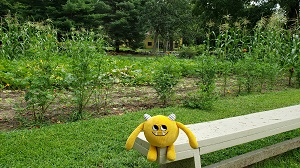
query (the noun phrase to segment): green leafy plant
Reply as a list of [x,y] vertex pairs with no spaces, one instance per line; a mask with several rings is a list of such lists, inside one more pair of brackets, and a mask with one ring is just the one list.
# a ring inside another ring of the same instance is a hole
[[231,61],[221,61],[223,62],[218,62],[218,72],[220,73],[220,77],[222,77],[223,83],[222,82],[223,86],[223,95],[226,96],[227,90],[228,92],[227,87],[228,83],[230,79],[230,76],[232,72],[232,68],[233,64]]
[[30,86],[29,87],[26,91],[25,98],[25,100],[27,104],[27,110],[31,111],[32,112],[34,121],[42,121],[44,118],[48,108],[53,102],[56,97],[56,91],[53,87],[52,85],[53,83],[50,79],[50,78],[52,74],[52,68],[50,64],[50,63],[41,60],[39,64],[35,68],[35,73],[29,81]]
[[245,87],[246,91],[249,93],[251,92],[255,84],[257,76],[257,70],[258,62],[252,59],[250,58],[252,57],[247,57],[244,59],[239,60],[239,61],[235,64],[234,71],[237,76],[237,78],[238,92],[240,93],[242,89],[242,87]]
[[195,57],[200,55],[205,52],[206,47],[203,43],[202,45],[196,46],[182,47],[182,48],[179,53],[178,58],[184,58],[188,59],[195,58]]
[[[211,56],[204,56],[204,55],[198,58],[197,58],[196,62],[197,66],[195,70],[195,76],[199,78],[199,85],[205,86],[204,87],[204,91],[209,89],[211,86],[215,85],[216,74],[218,70],[217,64],[217,60],[215,57]],[[207,88],[207,89],[205,88],[206,86]]]
[[176,65],[174,61],[176,58],[172,56],[168,56],[161,60],[161,64],[159,66],[156,71],[154,71],[153,83],[153,87],[158,95],[159,99],[163,102],[163,106],[167,104],[168,100],[170,100],[174,94],[174,88],[178,83],[181,77],[181,73],[180,66]]
[[186,107],[192,108],[205,109],[211,109],[214,101],[216,100],[217,96],[214,92],[215,86],[215,82],[216,74],[218,69],[217,68],[216,60],[214,57],[206,56],[202,56],[198,58],[197,59],[197,67],[195,70],[195,76],[199,78],[198,84],[199,88],[198,88],[197,92],[189,93],[183,103]]
[[212,109],[213,105],[213,103],[217,100],[217,96],[214,92],[215,87],[213,86],[209,86],[209,87],[202,85],[201,85],[197,91],[188,93],[187,98],[183,101],[183,105],[186,107],[195,109],[210,110]]
[[93,75],[94,70],[92,66],[92,61],[100,55],[95,54],[98,53],[98,45],[102,43],[102,38],[98,36],[95,32],[91,31],[82,30],[81,32],[77,31],[71,32],[71,38],[66,41],[67,47],[68,45],[67,51],[68,55],[72,58],[71,65],[71,69],[72,76],[71,74],[72,81],[70,87],[74,95],[74,100],[76,104],[76,111],[73,112],[72,120],[77,120],[82,118],[84,109],[88,103],[92,96],[95,85],[94,80],[96,76]]
[[0,29],[0,36],[2,44],[0,48],[1,58],[10,59],[31,58],[41,58],[41,57],[45,58],[55,53],[58,54],[59,49],[58,51],[57,31],[51,26],[51,22],[47,20],[48,21],[42,22],[30,22],[30,21],[22,23],[19,21],[18,17],[9,14],[4,17],[4,19],[0,21],[1,26]]

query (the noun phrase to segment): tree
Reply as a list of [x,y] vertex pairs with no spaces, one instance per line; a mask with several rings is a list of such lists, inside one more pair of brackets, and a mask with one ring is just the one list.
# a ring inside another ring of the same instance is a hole
[[284,11],[286,11],[287,16],[289,20],[288,23],[288,27],[294,26],[294,25],[297,21],[298,20],[300,0],[269,0],[265,1],[261,0],[252,0],[255,2],[260,4],[259,6],[263,7],[266,9],[274,8],[275,5],[279,4],[282,9],[284,9]]
[[77,28],[85,28],[90,29],[97,28],[102,24],[101,20],[105,14],[108,10],[109,6],[107,6],[104,2],[96,0],[68,0],[63,6],[62,4],[63,13],[62,11],[63,16],[59,17],[57,22],[61,22],[61,28],[63,28],[62,26],[68,27],[70,31],[70,27]]
[[105,31],[111,40],[115,48],[116,52],[120,51],[119,45],[126,44],[134,49],[137,48],[144,38],[145,34],[142,24],[141,25],[139,14],[141,9],[140,0],[118,0],[114,1],[108,0],[102,0],[108,7],[109,5],[109,10],[103,18],[103,26]]
[[[189,0],[149,0],[144,2],[145,9],[143,15],[144,22],[146,26],[147,30],[152,32],[154,36],[154,44],[156,44],[158,39],[159,34],[163,38],[165,47],[167,41],[173,41],[174,37],[178,37],[182,36],[181,32],[183,32],[191,20],[192,16],[191,9],[191,4]],[[154,45],[152,52],[156,52],[156,45]],[[166,48],[163,49],[166,50]]]
[[24,0],[19,0],[19,2],[23,4],[26,8],[20,11],[21,15],[26,19],[37,21],[44,21],[48,19],[52,21],[55,26],[59,28],[63,32],[70,31],[71,28],[97,28],[101,23],[101,19],[106,10],[104,9],[107,7],[102,1],[92,0],[53,0],[49,1],[41,0],[30,1]]
[[194,0],[194,4],[193,13],[194,14],[202,17],[200,18],[206,22],[210,21],[214,22],[217,25],[221,24],[222,20],[225,15],[230,16],[232,20],[235,20],[244,15],[244,12],[246,4],[249,4],[249,0]]
[[6,0],[0,0],[0,16],[4,16],[5,15],[9,12],[11,12],[9,11],[13,8],[12,7],[11,3]]
[[25,8],[25,7],[22,3],[16,2],[13,0],[0,0],[0,17],[3,17],[8,14],[13,14],[20,13],[20,10],[24,10]]
[[294,26],[295,23],[297,22],[299,13],[299,6],[300,0],[279,0],[279,2],[278,2],[283,9],[287,12],[288,20],[289,18],[288,25],[289,27]]

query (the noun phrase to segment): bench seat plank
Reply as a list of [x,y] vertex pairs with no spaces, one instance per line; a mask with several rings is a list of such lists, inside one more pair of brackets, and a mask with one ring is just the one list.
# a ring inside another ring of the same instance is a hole
[[[272,110],[254,113],[246,115],[228,118],[212,121],[186,125],[195,135],[199,144],[200,154],[208,153],[233,146],[248,142],[266,137],[291,130],[298,128],[300,128],[300,105],[296,105],[294,106],[286,107]],[[189,158],[194,154],[193,149],[189,146],[187,137],[182,130],[180,131],[179,136],[175,143],[174,143],[177,155],[176,160],[179,160]],[[143,132],[141,132],[135,142],[134,148],[139,151],[144,155],[147,155],[149,145],[144,136]],[[167,149],[163,148],[159,151],[158,162],[162,164],[170,162],[165,158],[166,150]]]

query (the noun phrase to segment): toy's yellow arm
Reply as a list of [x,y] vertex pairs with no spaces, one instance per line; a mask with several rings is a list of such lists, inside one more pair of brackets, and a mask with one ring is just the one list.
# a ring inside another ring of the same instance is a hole
[[185,125],[179,122],[176,122],[177,126],[185,132],[188,137],[190,146],[195,149],[198,148],[198,143],[195,136],[194,135]]
[[127,150],[129,150],[133,147],[135,140],[140,132],[143,130],[144,124],[145,123],[143,123],[139,125],[131,134],[128,138],[126,142],[126,145],[125,146]]

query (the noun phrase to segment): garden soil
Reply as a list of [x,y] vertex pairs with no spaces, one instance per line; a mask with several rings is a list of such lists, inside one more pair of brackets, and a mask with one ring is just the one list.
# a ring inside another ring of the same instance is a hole
[[[130,86],[115,85],[111,88],[103,91],[102,93],[93,95],[90,102],[85,109],[86,113],[84,119],[97,118],[109,115],[121,115],[127,112],[133,112],[147,109],[165,107],[158,99],[155,90],[149,86],[138,86],[134,87]],[[40,124],[33,122],[33,110],[26,108],[25,95],[25,91],[13,90],[0,90],[0,131],[6,131],[23,128],[29,129],[34,128],[39,128]],[[62,124],[70,121],[70,114],[75,110],[74,101],[72,104],[72,93],[65,91],[59,91],[59,94],[54,101],[49,107],[46,114],[44,114],[45,118],[43,124]],[[176,93],[175,99],[168,105],[176,104],[180,104],[180,102],[187,93],[197,89],[196,83],[196,79],[190,78],[185,78],[175,87]]]

